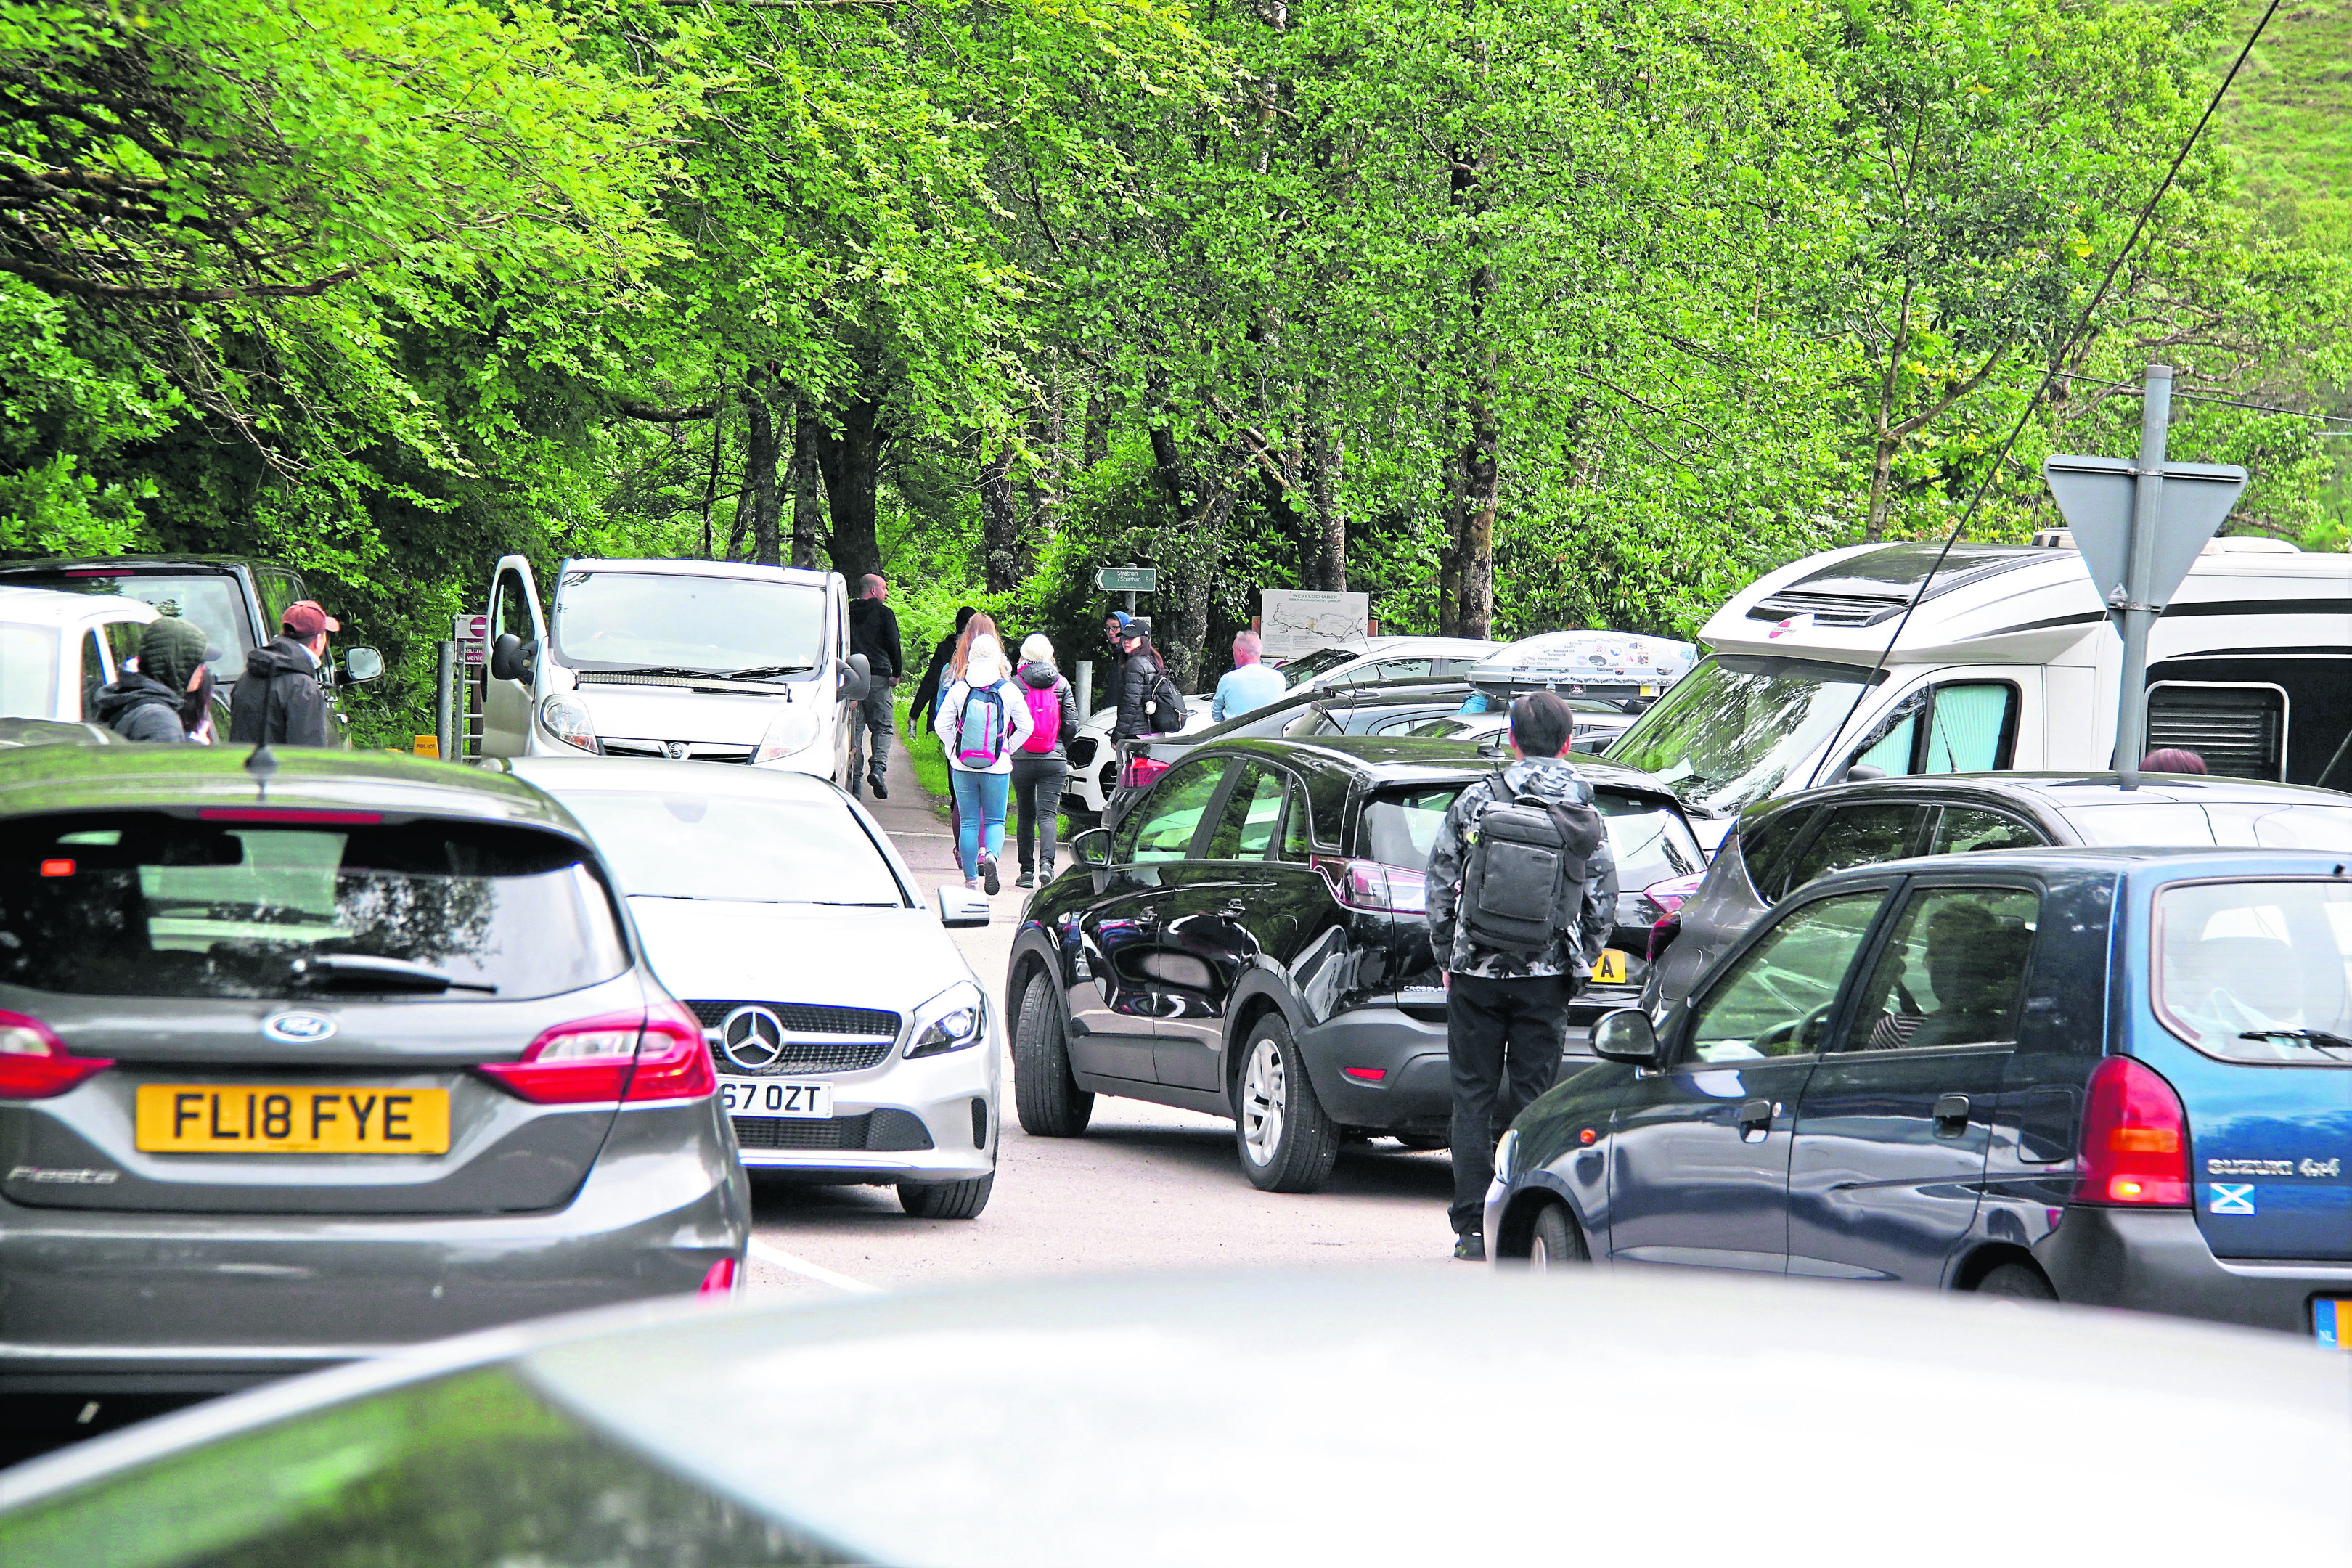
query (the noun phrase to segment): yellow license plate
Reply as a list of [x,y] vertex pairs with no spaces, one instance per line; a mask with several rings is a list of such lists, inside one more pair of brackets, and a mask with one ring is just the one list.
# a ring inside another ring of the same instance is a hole
[[400,1089],[325,1085],[140,1085],[135,1100],[135,1148],[152,1152],[439,1154],[448,1150],[448,1093],[441,1089]]
[[1591,967],[1590,977],[1594,984],[1627,984],[1627,954],[1618,950],[1609,949],[1603,951]]

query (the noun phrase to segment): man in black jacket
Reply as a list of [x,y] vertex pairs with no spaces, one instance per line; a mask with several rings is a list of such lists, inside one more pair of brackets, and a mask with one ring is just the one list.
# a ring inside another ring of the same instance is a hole
[[[849,607],[852,651],[866,657],[870,679],[867,695],[861,702],[859,721],[865,731],[866,779],[877,799],[887,799],[885,773],[891,730],[894,684],[903,667],[900,630],[894,612],[887,606],[887,581],[877,573],[862,577],[863,595]],[[855,794],[859,786],[854,768],[850,786]]]
[[331,743],[329,707],[320,675],[330,634],[342,629],[315,601],[300,601],[289,605],[281,616],[281,633],[264,647],[249,653],[232,695],[230,741],[237,742],[323,747]]
[[959,637],[977,611],[971,606],[962,606],[957,612],[954,633],[941,639],[910,701],[908,732],[910,739],[919,727],[935,727],[935,712],[942,689],[942,674],[953,655]]

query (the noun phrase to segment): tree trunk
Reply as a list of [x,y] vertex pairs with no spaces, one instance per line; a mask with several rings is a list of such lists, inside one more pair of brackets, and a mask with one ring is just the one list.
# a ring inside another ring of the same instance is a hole
[[1221,479],[1210,485],[1186,534],[1187,560],[1172,584],[1165,584],[1170,574],[1162,573],[1163,591],[1159,599],[1166,612],[1155,625],[1155,644],[1178,689],[1189,691],[1197,687],[1207,637],[1211,590],[1223,559],[1223,548],[1235,502],[1235,491],[1228,478],[1241,460],[1238,453],[1229,453],[1219,469]]
[[824,519],[819,494],[817,442],[819,421],[804,406],[797,411],[794,425],[794,455],[793,460],[793,565],[816,570]]
[[1472,403],[1470,438],[1461,456],[1463,533],[1460,548],[1457,635],[1468,638],[1486,638],[1492,635],[1494,528],[1498,499],[1498,463],[1496,448],[1496,431],[1482,398]]
[[1446,637],[1459,636],[1462,546],[1465,529],[1460,482],[1454,460],[1449,458],[1446,494],[1443,515],[1444,537],[1439,552],[1437,620],[1437,635]]
[[1024,574],[1020,559],[1019,509],[1010,473],[1014,448],[1009,438],[1003,443],[995,456],[983,462],[979,481],[982,531],[983,565],[986,590],[992,594],[1006,594],[1018,585]]
[[1881,542],[1891,500],[1891,471],[1893,459],[1902,444],[1902,438],[1882,426],[1876,433],[1864,542],[1873,543]]
[[[745,496],[739,503],[739,524],[745,506],[749,508],[754,562],[765,565],[780,565],[778,528],[779,510],[777,471],[781,450],[779,434],[767,395],[771,383],[763,372],[753,371],[742,394],[748,415]],[[730,559],[735,541],[730,538]]]
[[712,558],[714,546],[712,516],[724,435],[723,395],[713,414],[710,450],[705,492],[701,504],[701,557],[707,561]]
[[1348,519],[1339,500],[1344,473],[1345,453],[1344,437],[1319,416],[1309,424],[1307,454],[1309,490],[1319,533],[1319,550],[1309,577],[1314,586],[1321,591],[1346,592],[1346,557]]
[[1100,393],[1090,392],[1087,397],[1083,433],[1081,459],[1084,466],[1090,468],[1107,460],[1111,413],[1108,398]]
[[1026,481],[1028,526],[1022,535],[1020,554],[1024,577],[1031,574],[1060,531],[1064,500],[1063,476],[1066,456],[1063,444],[1065,432],[1061,385],[1057,381],[1049,390],[1046,403],[1032,416],[1031,443],[1040,460],[1030,468]]
[[855,584],[862,575],[881,571],[876,521],[880,460],[889,437],[882,425],[882,405],[878,401],[858,400],[834,411],[839,428],[827,425],[816,431],[817,464],[824,479],[831,522],[827,544],[832,568]]

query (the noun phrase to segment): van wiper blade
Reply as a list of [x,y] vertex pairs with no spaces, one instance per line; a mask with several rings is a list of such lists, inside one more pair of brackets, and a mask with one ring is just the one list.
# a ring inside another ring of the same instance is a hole
[[702,679],[723,678],[721,673],[706,669],[695,669],[679,667],[628,667],[588,669],[583,667],[587,673],[616,675],[643,675]]
[[394,958],[361,954],[316,954],[292,961],[292,973],[298,976],[322,972],[326,984],[358,989],[377,987],[384,989],[430,991],[460,990],[496,994],[497,985],[465,982],[424,964]]
[[811,672],[816,667],[806,664],[793,664],[745,668],[725,672],[723,679],[764,679],[779,676]]
[[2352,1051],[2352,1038],[2327,1031],[2296,1028],[2247,1030],[2240,1033],[2238,1038],[2255,1041],[2279,1039],[2304,1043],[2321,1049]]

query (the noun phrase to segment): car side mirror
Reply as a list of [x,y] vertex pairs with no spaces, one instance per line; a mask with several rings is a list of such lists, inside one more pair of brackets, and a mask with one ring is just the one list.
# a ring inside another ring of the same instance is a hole
[[1070,842],[1070,847],[1077,864],[1094,867],[1108,867],[1111,863],[1111,837],[1108,828],[1096,827],[1080,832]]
[[961,887],[951,888],[942,885],[935,892],[940,923],[947,929],[985,927],[991,923],[992,907],[984,895]]
[[349,648],[345,651],[343,662],[343,679],[348,683],[363,683],[380,679],[385,671],[382,653],[376,647],[362,646]]
[[1591,1027],[1591,1047],[1593,1055],[1607,1060],[1654,1068],[1661,1065],[1661,1047],[1649,1015],[1640,1008],[1621,1008],[1603,1015]]
[[861,701],[868,696],[872,684],[870,662],[864,654],[853,653],[848,656],[839,674],[837,696],[841,701]]
[[1858,783],[1885,779],[1887,775],[1884,770],[1874,765],[1864,763],[1854,763],[1846,769],[1836,782],[1844,783]]
[[532,659],[517,634],[501,634],[494,642],[490,651],[490,672],[493,678],[503,680],[529,680],[532,673]]

